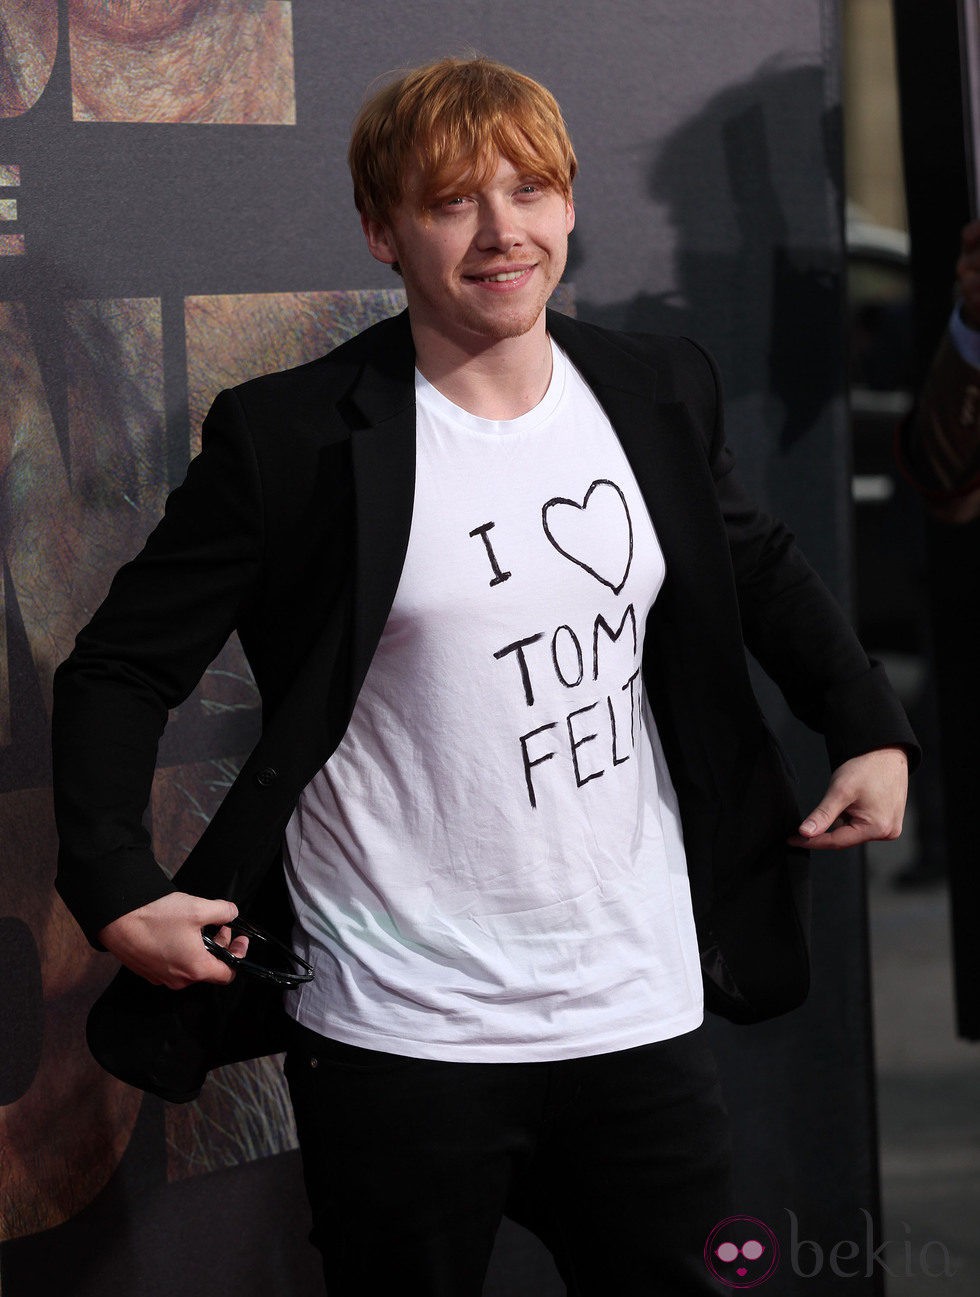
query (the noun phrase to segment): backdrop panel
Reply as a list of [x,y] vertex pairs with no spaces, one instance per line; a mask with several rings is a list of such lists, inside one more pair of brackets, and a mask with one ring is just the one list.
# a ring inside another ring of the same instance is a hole
[[[627,327],[694,333],[715,351],[727,385],[730,433],[753,489],[792,524],[829,583],[846,597],[850,557],[849,464],[840,344],[841,245],[837,12],[833,0],[756,0],[750,7],[721,0],[547,0],[537,5],[409,0],[394,11],[377,0],[352,5],[246,0],[37,0],[0,0],[0,356],[3,553],[0,661],[0,955],[3,971],[0,1072],[0,1287],[5,1297],[62,1292],[69,1273],[74,1294],[205,1294],[221,1287],[263,1294],[316,1292],[290,1119],[275,1059],[226,1071],[191,1108],[168,1110],[104,1076],[87,1057],[82,1036],[85,1009],[111,972],[111,961],[90,951],[55,897],[47,738],[51,674],[122,559],[137,547],[196,447],[202,413],[221,385],[315,355],[399,303],[398,281],[363,248],[344,162],[347,131],[368,82],[386,70],[471,46],[515,64],[556,90],[579,152],[578,221],[568,275],[581,317]],[[864,1211],[876,1212],[862,877],[857,860],[836,858],[816,868],[815,991],[807,1008],[782,1021],[737,1031],[714,1024],[739,1146],[739,1211],[766,1219],[783,1244],[780,1293],[813,1292],[813,1282],[794,1274],[793,1228],[828,1252],[839,1239],[866,1244]],[[174,869],[229,783],[255,732],[255,691],[236,645],[229,646],[167,730],[150,813],[159,859]],[[548,1258],[517,1227],[503,1231],[487,1292],[544,1294],[561,1291]],[[791,730],[782,706],[763,685],[774,726],[794,754],[808,800],[826,777],[818,744]],[[862,1261],[854,1279],[821,1272],[820,1292],[874,1290],[878,1270]]]

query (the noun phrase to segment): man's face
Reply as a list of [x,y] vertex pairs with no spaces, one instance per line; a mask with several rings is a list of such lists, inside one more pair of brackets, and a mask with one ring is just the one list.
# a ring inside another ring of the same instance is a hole
[[535,326],[565,267],[568,235],[574,224],[574,206],[561,192],[532,175],[522,174],[508,159],[500,157],[495,172],[484,184],[449,188],[424,205],[419,200],[420,178],[412,176],[404,197],[386,223],[362,220],[371,253],[387,265],[397,261],[404,279],[413,329],[452,342],[470,353],[502,339],[523,335]]

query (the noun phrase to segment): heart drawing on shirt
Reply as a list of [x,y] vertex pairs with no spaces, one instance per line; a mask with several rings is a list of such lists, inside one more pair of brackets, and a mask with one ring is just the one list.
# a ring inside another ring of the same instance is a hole
[[542,507],[542,525],[548,540],[557,551],[587,572],[618,595],[626,583],[633,557],[633,529],[625,496],[619,486],[606,478],[592,481],[581,504],[573,500],[559,497],[550,500]]

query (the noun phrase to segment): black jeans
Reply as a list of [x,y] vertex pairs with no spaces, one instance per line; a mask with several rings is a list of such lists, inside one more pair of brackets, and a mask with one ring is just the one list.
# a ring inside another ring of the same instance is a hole
[[484,1064],[421,1060],[349,1046],[298,1027],[286,1064],[314,1224],[311,1240],[322,1252],[328,1297],[479,1297],[502,1213],[531,1229],[548,1245],[572,1297],[679,1297],[720,1292],[704,1268],[703,1245],[713,1225],[731,1212],[728,1126],[713,1058],[700,1030],[668,1041],[591,1057],[550,1062]]

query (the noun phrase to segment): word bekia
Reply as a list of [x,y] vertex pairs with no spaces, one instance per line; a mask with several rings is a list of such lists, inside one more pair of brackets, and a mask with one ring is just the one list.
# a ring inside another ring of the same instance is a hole
[[952,1277],[954,1273],[948,1248],[941,1242],[932,1238],[916,1248],[910,1236],[910,1225],[903,1223],[905,1238],[901,1240],[887,1240],[875,1245],[874,1220],[870,1212],[863,1208],[864,1240],[845,1239],[826,1247],[811,1239],[801,1238],[798,1216],[791,1210],[785,1209],[790,1223],[790,1240],[787,1253],[793,1273],[802,1278],[814,1278],[826,1269],[836,1276],[844,1278],[871,1277],[877,1268],[892,1277],[919,1275],[931,1278]]
[[[743,1289],[757,1288],[767,1283],[787,1259],[792,1272],[800,1279],[815,1279],[828,1272],[839,1278],[872,1278],[877,1270],[892,1277],[920,1275],[926,1278],[952,1278],[954,1274],[948,1249],[940,1241],[932,1239],[915,1248],[910,1235],[910,1225],[903,1223],[905,1238],[899,1241],[885,1239],[876,1245],[874,1219],[870,1212],[862,1208],[864,1239],[845,1239],[826,1245],[800,1236],[800,1223],[795,1211],[784,1209],[789,1220],[790,1236],[788,1247],[784,1246],[768,1224],[756,1217],[740,1215],[722,1219],[712,1228],[705,1242],[704,1262],[711,1275],[728,1288]],[[895,1250],[900,1250],[901,1260],[897,1259]]]

